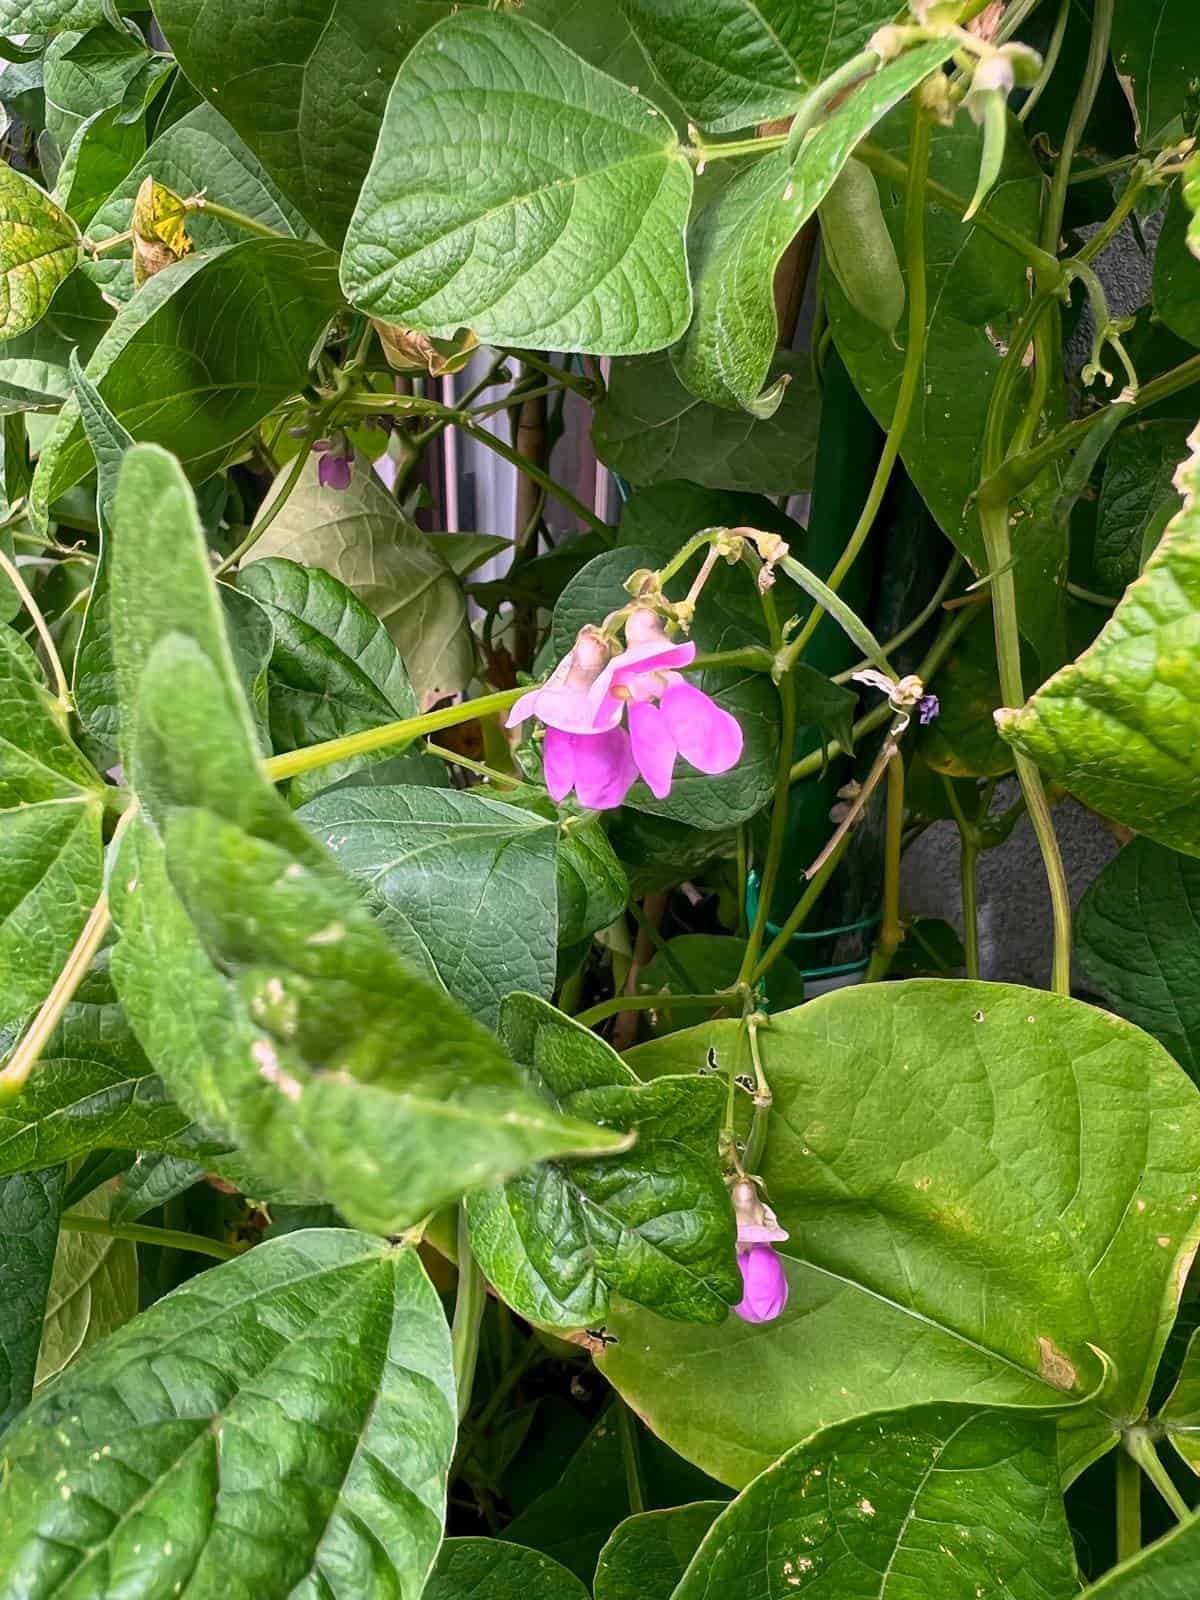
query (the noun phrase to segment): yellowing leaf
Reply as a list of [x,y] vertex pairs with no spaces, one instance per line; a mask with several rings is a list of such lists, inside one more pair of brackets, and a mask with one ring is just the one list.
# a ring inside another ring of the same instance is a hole
[[6,164],[0,163],[0,340],[10,339],[34,326],[44,314],[58,286],[81,259],[81,241],[77,227],[70,217],[35,183]]
[[155,274],[193,251],[194,244],[185,227],[187,212],[183,198],[151,176],[146,176],[135,197],[131,221],[134,248],[133,265],[135,285],[139,286]]

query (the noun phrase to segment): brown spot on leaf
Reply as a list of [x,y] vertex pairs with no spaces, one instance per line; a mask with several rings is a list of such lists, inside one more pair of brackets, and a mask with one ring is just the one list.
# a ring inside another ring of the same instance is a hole
[[1047,1382],[1060,1389],[1069,1390],[1074,1389],[1077,1379],[1076,1368],[1066,1355],[1056,1347],[1052,1340],[1044,1336],[1039,1336],[1038,1343],[1040,1355],[1039,1368],[1040,1376]]

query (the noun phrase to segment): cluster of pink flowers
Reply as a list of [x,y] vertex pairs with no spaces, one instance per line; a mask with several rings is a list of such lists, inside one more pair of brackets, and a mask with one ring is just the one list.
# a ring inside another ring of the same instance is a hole
[[639,773],[659,800],[669,795],[678,756],[705,774],[721,774],[734,766],[742,753],[743,737],[739,722],[676,670],[691,663],[696,653],[695,643],[668,640],[660,616],[648,607],[636,607],[626,621],[626,650],[612,657],[608,641],[598,629],[586,626],[546,684],[525,694],[512,707],[507,723],[511,728],[536,715],[546,726],[543,754],[544,776],[549,793],[557,803],[574,789],[581,806],[601,811],[621,805]]
[[742,1178],[734,1187],[732,1196],[737,1223],[737,1259],[743,1282],[743,1299],[733,1308],[740,1318],[751,1323],[763,1323],[777,1319],[786,1307],[789,1289],[782,1261],[774,1249],[775,1244],[788,1239],[789,1233],[779,1226],[773,1210],[763,1202],[754,1183]]

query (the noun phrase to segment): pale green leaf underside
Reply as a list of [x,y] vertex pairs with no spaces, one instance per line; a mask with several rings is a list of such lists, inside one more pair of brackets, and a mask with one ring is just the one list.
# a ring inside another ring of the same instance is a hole
[[[1019,711],[1010,711],[1001,722],[1002,735],[1090,807],[1174,850],[1200,856],[1200,683],[1194,666],[1200,654],[1200,455],[1194,453],[1178,472],[1175,483],[1186,498],[1140,576],[1130,587],[1092,646],[1043,685]],[[1199,430],[1189,440],[1193,452],[1200,451]]]
[[[1100,1395],[1063,1424],[1063,1468],[1069,1475],[1113,1442],[1120,1420],[1144,1406],[1200,1226],[1200,1203],[1177,1180],[1200,1162],[1200,1095],[1158,1044],[1130,1024],[1073,1000],[1008,985],[919,980],[839,991],[777,1016],[763,1039],[765,1069],[776,1099],[762,1171],[789,1240],[791,1300],[779,1321],[754,1328],[734,1320],[702,1334],[620,1307],[608,1323],[619,1339],[602,1357],[608,1376],[673,1447],[725,1481],[741,1484],[814,1428],[870,1409],[963,1399],[1031,1407],[1087,1397],[1102,1380],[1093,1345],[1112,1363]],[[736,1023],[717,1022],[638,1048],[629,1060],[643,1076],[728,1062],[739,1046]],[[733,1365],[741,1376],[734,1394],[724,1376]]]
[[1100,1582],[1084,1591],[1079,1600],[1193,1600],[1200,1582],[1200,1517],[1193,1516],[1190,1520],[1109,1573]]
[[[38,1389],[87,1350],[128,1322],[138,1311],[138,1252],[134,1242],[101,1232],[78,1231],[64,1228],[59,1234],[47,1298],[35,1380]],[[112,1185],[103,1185],[72,1207],[75,1212],[102,1220],[109,1218],[115,1193]]]
[[455,15],[424,36],[405,61],[390,96],[376,151],[347,238],[341,281],[352,304],[375,315],[442,337],[469,326],[484,340],[547,349],[630,355],[663,348],[682,334],[692,305],[682,239],[692,192],[691,170],[669,122],[650,101],[592,67],[536,25],[488,10]]

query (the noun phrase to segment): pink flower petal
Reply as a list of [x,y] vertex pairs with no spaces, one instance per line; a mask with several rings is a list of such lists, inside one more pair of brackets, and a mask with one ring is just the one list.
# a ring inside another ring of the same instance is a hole
[[576,736],[548,727],[545,736],[543,748],[543,776],[550,796],[557,803],[561,802],[575,785],[575,760],[574,745]]
[[588,809],[598,810],[613,809],[621,804],[637,776],[628,734],[623,728],[615,728],[604,732],[584,735],[570,735],[574,764],[576,793],[580,804]]
[[603,717],[598,717],[599,698],[591,693],[606,652],[592,638],[581,635],[575,646],[562,658],[545,684],[519,699],[509,713],[508,726],[512,726],[532,713],[548,726],[570,733],[592,733],[615,727],[622,717],[622,707],[618,701],[605,707]]
[[669,795],[677,749],[660,709],[648,701],[631,701],[628,706],[628,722],[633,760],[655,797],[662,800]]
[[688,762],[702,772],[714,775],[727,771],[735,765],[741,756],[744,742],[741,728],[736,719],[717,705],[712,698],[681,677],[672,673],[661,701],[661,709],[669,730],[680,752]]
[[762,1323],[772,1321],[781,1315],[788,1301],[789,1288],[782,1261],[769,1244],[754,1244],[750,1249],[738,1254],[738,1264],[743,1280],[744,1290],[743,1299],[733,1308],[739,1317],[750,1323]]
[[506,721],[506,727],[511,728],[517,726],[536,713],[537,700],[543,689],[535,688],[528,691],[517,700],[510,709]]

